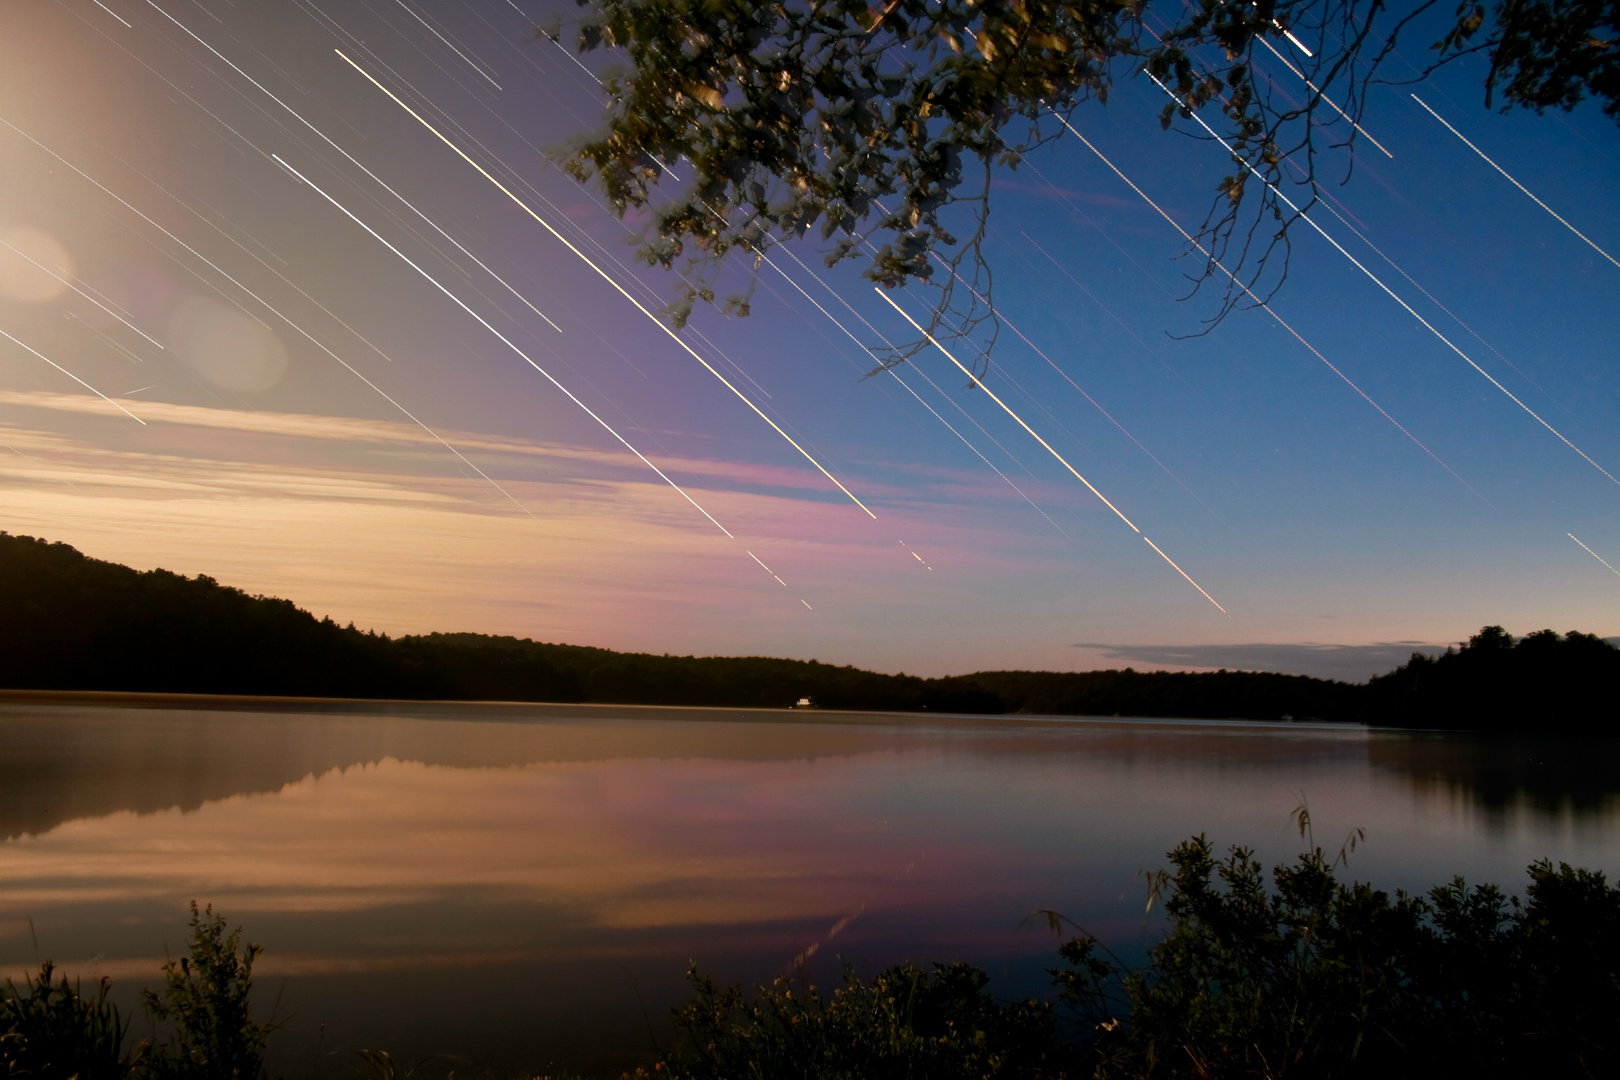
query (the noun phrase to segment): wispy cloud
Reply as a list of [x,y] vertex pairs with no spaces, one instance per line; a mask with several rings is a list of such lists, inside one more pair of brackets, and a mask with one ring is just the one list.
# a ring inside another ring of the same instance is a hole
[[[744,537],[726,542],[645,469],[611,452],[473,433],[449,432],[535,519],[447,455],[416,427],[382,421],[157,404],[138,440],[107,441],[90,398],[66,394],[0,393],[6,422],[0,429],[0,529],[73,543],[95,557],[189,574],[205,573],[251,592],[288,597],[313,612],[387,631],[472,630],[625,648],[757,651],[763,635],[820,626],[802,605],[904,605],[918,587],[939,587],[888,534],[931,514],[949,518],[950,475],[930,476],[877,531],[819,491],[806,492],[802,472],[685,458],[678,466],[709,478],[703,501]],[[955,566],[984,540],[973,528],[931,523],[930,557]],[[846,662],[858,657],[794,644],[789,636],[777,648]],[[786,589],[747,557],[751,549],[792,586]],[[1000,558],[1020,559],[1016,546]]]
[[[157,429],[149,445],[176,447],[161,434],[164,427],[212,430],[349,446],[362,450],[404,451],[454,463],[442,446],[421,427],[403,422],[337,416],[212,407],[114,398],[117,403],[140,411],[141,418]],[[539,465],[553,470],[579,464],[617,470],[638,481],[646,467],[621,450],[453,429],[438,429],[439,436],[482,464],[529,470]],[[820,499],[830,487],[814,469],[713,457],[656,453],[651,455],[664,470],[706,480],[710,486],[807,492]],[[862,489],[878,497],[955,501],[964,497],[1000,499],[1003,491],[989,474],[929,464],[909,465],[879,461],[854,463],[881,473],[898,473],[916,480],[917,487],[867,482]],[[24,392],[0,390],[0,405],[97,419],[109,417],[110,405],[88,395],[38,391]],[[261,445],[251,452],[258,458],[284,457]],[[421,474],[421,457],[411,457],[412,474]],[[248,453],[246,449],[209,448],[209,452]]]
[[1434,656],[1445,651],[1446,645],[1417,642],[1389,642],[1364,645],[1260,643],[1219,645],[1114,645],[1076,642],[1075,647],[1095,650],[1112,659],[1168,667],[1244,670],[1296,674],[1358,682],[1389,671],[1407,662],[1415,651]]

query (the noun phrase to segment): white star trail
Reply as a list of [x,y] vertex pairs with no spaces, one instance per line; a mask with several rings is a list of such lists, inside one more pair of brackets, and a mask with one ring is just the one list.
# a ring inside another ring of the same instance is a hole
[[786,582],[777,575],[761,560],[751,551],[745,552],[768,574],[781,585],[786,586]]
[[[1620,485],[1620,480],[1593,459],[1509,390],[1422,316],[1398,294],[1355,257],[1273,184],[1256,171],[1195,112],[1190,116],[1213,138],[1220,143],[1277,197],[1376,285],[1443,343],[1536,421],[1616,485]],[[1173,100],[1179,100],[1162,82],[1150,74],[1150,78]]]
[[1094,219],[1089,215],[1070,197],[1031,162],[1025,162],[1019,167],[1026,168],[1034,175],[1059,199],[1074,213],[1106,240],[1150,282],[1161,293],[1171,300],[1177,299],[1176,295],[1156,276],[1150,272],[1125,248]]
[[96,337],[119,355],[134,364],[145,364],[145,360],[99,329],[72,312],[65,312],[65,317],[74,322],[81,328]]
[[679,485],[647,458],[616,430],[526,353],[435,278],[321,188],[277,155],[272,155],[272,159],[321,196],[393,253],[483,326],[500,341],[537,371],[684,498],[730,539],[734,536]]
[[0,245],[27,261],[76,293],[159,349],[164,349],[164,346],[106,305],[101,302],[56,270],[39,262],[1,238]]
[[0,335],[44,362],[139,423],[146,427],[146,422],[100,391],[81,378],[5,331],[0,329]]
[[177,27],[276,103],[323,141],[385,190],[459,250],[532,311],[560,333],[562,328],[509,283],[391,186],[384,181],[275,94],[152,0],[146,2]]
[[1008,406],[909,314],[879,287],[873,289],[927,340],[981,389],[1015,421],[1131,529],[1140,536],[1170,565],[1212,604],[1225,615],[1227,611],[1205,590],[1155,544],[1143,534],[1141,530],[1044,439]]
[[[1201,498],[1068,374],[1001,312],[997,312],[998,319],[1044,361],[1078,393],[1163,471],[1214,516],[1219,517]],[[950,267],[949,263],[935,252],[933,257],[950,271],[957,281],[967,287],[983,303],[989,303]],[[1099,306],[1145,348],[1146,344],[1108,308],[1097,301]],[[1097,299],[1054,259],[1054,263],[1087,295]],[[1039,245],[1035,245],[1043,254],[1047,254]],[[1023,234],[1028,241],[1028,234]]]
[[1620,262],[1550,207],[1441,116],[1413,92],[1412,98],[1425,110],[1504,177],[1556,220],[1615,266],[1620,267]]
[[1618,570],[1585,544],[1570,533],[1565,533],[1584,550],[1617,576],[1620,576],[1620,570]]
[[1357,394],[1431,459],[1473,494],[1485,501],[1483,497],[1456,472],[1330,361],[1271,307],[1219,261],[1167,212],[1075,128],[1066,118],[1058,115],[1059,122],[1096,156],[1183,237],[1186,242],[1200,252],[1213,265],[1219,269],[1244,293]]
[[[1212,508],[1206,503],[1171,470],[1150,451],[1127,429],[1110,413],[1088,393],[1071,377],[1042,350],[1037,346],[1011,322],[1004,312],[996,311],[996,319],[1003,325],[1004,325],[1023,341],[1028,347],[1038,355],[1058,374],[1107,419],[1151,460],[1180,486],[1211,514],[1219,519],[1219,515],[1215,514]],[[1134,331],[1127,325],[1105,305],[1099,300],[1088,290],[1070,273],[1053,259],[1053,262],[1072,281],[1106,313],[1117,323],[1130,334],[1137,343],[1165,368],[1167,372],[1184,384],[1189,386],[1189,389],[1193,389],[1180,375],[1159,357],[1157,353],[1146,345]],[[973,284],[964,279],[951,264],[936,252],[930,252],[932,257],[940,266],[948,271],[955,280],[964,287],[982,304],[988,309],[993,309],[993,307],[985,296],[980,293],[975,289]],[[1011,458],[1016,462],[1018,459],[1003,447],[980,426],[980,430],[988,437]],[[884,213],[888,213],[887,209],[880,201],[875,202]],[[919,370],[919,374],[922,374],[923,378],[931,384],[929,385],[934,385],[931,379]],[[1116,242],[1114,246],[1120,250],[1127,258],[1131,258]],[[987,362],[989,361],[989,357],[982,350],[978,350]],[[1052,188],[1057,193],[1057,189],[1042,177],[1043,182],[1047,183],[1047,186]],[[862,318],[868,327],[876,332],[869,322]],[[894,347],[883,337],[884,342],[892,349]],[[867,249],[875,251],[870,243],[867,243]],[[1044,249],[1039,249],[1039,245],[1034,245],[1045,254]],[[1023,234],[1027,240],[1030,239],[1027,234]],[[1048,416],[1051,416],[1050,412],[1042,408],[1046,411]],[[803,267],[804,265],[801,261],[799,266]],[[849,307],[846,301],[844,306]],[[1064,431],[1069,431],[1065,426]],[[974,426],[978,426],[976,420]],[[1081,216],[1085,217],[1082,211]],[[1099,226],[1098,231],[1102,232]],[[1132,257],[1131,261],[1136,262]],[[823,286],[830,288],[823,283]],[[1026,397],[1030,396],[1025,392]],[[1064,530],[1058,529],[1061,533]],[[1058,193],[1061,198],[1062,193]],[[1111,244],[1113,241],[1109,237]],[[1141,267],[1137,263],[1139,270]],[[850,311],[855,311],[851,307]],[[1021,391],[1023,387],[1018,387]],[[1068,432],[1072,436],[1073,432]],[[882,338],[881,333],[878,337]],[[934,389],[938,390],[937,385]],[[1019,384],[1014,382],[1015,386]],[[964,415],[967,415],[964,409]],[[1047,257],[1052,258],[1049,254]],[[796,257],[794,261],[798,261]],[[1063,535],[1067,536],[1067,532]],[[971,421],[971,416],[968,417]],[[1020,461],[1020,466],[1023,467]],[[1049,522],[1052,519],[1048,518]],[[1025,471],[1028,471],[1026,467]]]
[[1289,61],[1263,36],[1256,39],[1295,75],[1299,78],[1325,103],[1351,124],[1353,128],[1387,156],[1393,158],[1393,154],[1380,143],[1355,120],[1322,91],[1302,72]]
[[1399,274],[1440,310],[1521,377],[1545,395],[1547,391],[1458,315],[1409,274],[1343,214],[1325,201],[1321,205],[1358,239],[1378,255],[1392,269]]
[[1122,329],[1146,352],[1162,365],[1168,367],[1153,349],[1122,319],[1106,305],[1069,270],[1026,232],[1021,230],[1020,234],[1026,241],[1046,258],[1078,289]]
[[[878,364],[878,370],[886,371],[960,439],[1061,534],[1071,538],[1045,511],[939,414],[897,374],[894,364],[886,362],[876,354],[770,259],[767,253],[760,249],[757,254],[864,351]],[[913,369],[932,389],[948,402],[1003,454],[1033,479],[1034,475],[1023,462],[987,430],[950,394],[944,391],[921,367]],[[896,349],[892,342],[787,246],[779,242],[776,246],[874,334],[891,352]],[[1032,397],[1014,380],[1014,386],[1027,397]],[[876,249],[868,242],[864,245],[875,254]],[[878,201],[878,209],[888,212]]]
[[127,28],[133,28],[131,24],[109,8],[99,0],[92,0],[95,5],[100,8],[122,24]]
[[932,571],[932,566],[928,564],[925,559],[902,540],[899,540],[900,545],[908,551],[918,563],[922,564],[927,570]]
[[1008,365],[993,363],[989,353],[977,342],[971,339],[961,326],[942,319],[940,323],[968,347],[977,357],[985,378],[996,378],[1004,381],[1033,409],[1037,411],[1072,440],[1085,452],[1091,453],[1089,445],[1054,413],[1045,400],[1028,390],[1013,374]]
[[[536,516],[509,492],[486,473],[477,465],[468,459],[457,449],[446,441],[403,406],[370,380],[302,328],[295,323],[284,314],[248,288],[217,265],[203,256],[193,248],[182,241],[168,230],[159,225],[153,220],[113,193],[108,189],[61,158],[38,142],[8,123],[15,130],[44,150],[71,168],[111,197],[139,216],[194,256],[203,262],[216,272],[276,315],[289,326],[348,370],[375,392],[382,396],[386,401],[457,457],[465,466],[484,480],[517,506],[521,510],[531,518]],[[187,27],[150,0],[147,1],[151,6],[191,38],[206,49],[252,85],[274,101],[309,130],[361,171],[414,213],[418,217],[442,236],[510,292],[555,329],[560,330],[562,329],[542,311],[537,308],[515,288],[507,282],[498,274],[435,222],[397,191],[351,155],[319,129],[312,124],[284,101],[277,96],[207,42],[194,33]],[[341,318],[299,286],[273,267],[269,266],[264,260],[251,252],[246,253],[285,283],[294,289],[301,295],[365,343],[386,360],[392,359]],[[722,525],[700,505],[683,489],[672,481],[660,470],[644,457],[632,446],[621,438],[619,439],[634,453],[651,467],[661,477],[673,487],[689,502],[724,534],[729,538],[734,535]],[[222,230],[214,222],[209,221],[171,193],[166,192],[176,203],[195,215],[211,228],[218,232],[234,245],[246,251],[237,241]],[[504,336],[495,331],[492,327],[469,308],[465,309],[504,341]],[[587,408],[586,411],[613,434],[617,439],[618,433]],[[298,174],[274,155],[268,155],[279,164],[293,172],[308,183],[307,179]],[[184,95],[190,102],[202,109],[201,105],[188,95]],[[574,398],[572,394],[558,384],[570,398]],[[161,186],[146,178],[161,190],[165,190]],[[532,365],[533,361],[520,352]],[[458,303],[462,303],[458,298],[451,296]],[[542,372],[549,380],[549,373]],[[153,342],[158,345],[161,349],[161,343]],[[152,70],[149,65],[142,65]],[[116,407],[123,408],[113,402]],[[209,112],[204,107],[203,112]],[[421,270],[412,263],[413,267]],[[348,213],[346,209],[338,207]],[[323,196],[326,192],[320,192]],[[366,227],[361,221],[362,227]],[[63,371],[72,377],[70,373]],[[573,399],[578,403],[577,398]],[[2,117],[0,122],[4,122]],[[435,286],[438,282],[434,281]]]
[[160,232],[275,315],[293,330],[338,363],[415,424],[530,517],[535,517],[524,505],[432,429],[358,370],[264,299],[170,231],[20,128],[0,115],[0,122],[55,159]]
[[336,54],[393,101],[471,166],[594,271],[647,318],[697,361],[771,427],[853,502],[874,520],[877,516],[805,449],[676,333],[589,257],[487,170],[400,98],[339,50],[333,50]]
[[1291,31],[1284,28],[1275,18],[1272,22],[1274,27],[1278,30],[1307,57],[1314,57],[1314,53],[1297,38]]
[[149,72],[172,91],[185,99],[222,128],[228,131],[244,145],[257,152],[250,141],[239,131],[216,113],[204,106],[194,97],[121,42],[111,36],[98,26],[74,12],[73,14],[91,30]]
[[[811,296],[761,249],[759,256],[853,342],[867,354],[919,403],[1066,539],[1071,537],[1035,501],[1004,473],[969,440],[940,414],[900,376],[893,366],[883,366],[881,359],[842,322]],[[788,248],[779,244],[777,249],[788,255],[804,271],[891,348],[892,344],[842,296],[809,268]],[[918,368],[916,372],[978,426],[976,421]],[[985,431],[986,436],[1016,462],[1016,458]]]
[[[592,251],[598,259],[617,268],[631,287],[655,309],[664,301],[612,251],[587,231],[581,229],[518,169],[509,164],[492,148],[448,111],[441,109],[403,74],[376,54],[360,39],[302,0],[297,0],[301,7],[370,57],[372,61],[418,97],[426,109],[438,112],[446,125],[458,131],[488,160],[505,171],[508,182],[529,195],[550,212],[562,229],[572,229],[573,240]],[[479,96],[472,99],[483,111],[552,167],[558,169],[546,152]],[[612,213],[595,192],[587,187],[579,189],[609,217],[617,221],[628,237],[634,235],[634,230]],[[757,383],[727,357],[726,361],[757,387]],[[703,338],[696,328],[688,326],[685,332]],[[593,84],[600,86],[600,80],[592,75]],[[676,275],[685,281],[685,276],[675,269]],[[670,178],[679,181],[674,173],[669,171]],[[570,55],[564,47],[558,45],[565,55]],[[426,56],[418,46],[417,52]]]
[[476,63],[452,43],[441,33],[412,8],[401,0],[396,0],[397,5],[406,11],[419,23],[455,53],[479,74],[493,85],[498,90],[502,90],[501,86]]
[[[447,124],[461,131],[480,152],[509,174],[511,182],[550,210],[563,228],[572,228],[577,244],[562,235],[552,223],[534,211],[473,158],[340,50],[334,51],[490,181],[622,295],[758,415],[870,517],[877,517],[784,429],[794,426],[783,418],[779,424],[718,371],[681,336],[675,334],[654,315],[647,304],[658,305],[661,299],[609,248],[575,224],[534,185],[450,115],[386,64],[382,64],[425,102],[425,107],[441,112]],[[743,369],[697,329],[689,326],[685,332],[698,339],[768,399],[771,395]],[[600,260],[617,268],[633,288],[647,298],[647,303],[640,302],[620,283],[581,250],[580,244],[593,250]],[[527,139],[486,104],[479,102],[493,118],[526,143]],[[610,213],[595,195],[586,193],[606,213]],[[620,224],[630,236],[634,231]]]

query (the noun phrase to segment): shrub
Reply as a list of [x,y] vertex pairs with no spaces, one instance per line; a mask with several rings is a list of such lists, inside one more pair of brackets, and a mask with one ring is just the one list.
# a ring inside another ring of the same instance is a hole
[[26,976],[21,992],[9,979],[0,994],[0,1074],[13,1078],[100,1080],[125,1080],[139,1063],[141,1048],[129,1055],[123,1050],[127,1028],[116,1007],[106,999],[110,982],[103,977],[92,995],[84,996],[79,982],[70,983],[65,976],[53,982],[54,964],[43,963],[37,976]]
[[1601,873],[1533,863],[1526,902],[1507,900],[1495,885],[1468,887],[1461,878],[1431,891],[1427,900],[1336,882],[1332,863],[1318,848],[1275,870],[1270,893],[1260,864],[1242,847],[1217,861],[1207,840],[1199,835],[1168,854],[1174,870],[1162,880],[1173,925],[1142,970],[1131,971],[1104,955],[1096,939],[1078,938],[1060,948],[1067,967],[1054,973],[1066,1001],[1080,1011],[1091,1031],[1084,1050],[1087,1071],[1104,1078],[1441,1076],[1499,1077],[1617,1075],[1620,1058],[1620,889],[1610,888]]
[[164,965],[162,991],[143,991],[144,1004],[157,1021],[172,1021],[173,1036],[146,1055],[144,1070],[152,1080],[262,1080],[265,1045],[274,1025],[256,1023],[251,1015],[252,964],[262,950],[257,944],[240,944],[241,929],[226,932],[226,921],[209,906],[200,912],[194,901],[191,906],[189,955]]
[[896,1080],[927,1077],[931,1080],[979,1080],[1044,1074],[1052,1048],[1053,1015],[1049,1004],[1033,1001],[999,1004],[986,992],[987,974],[966,964],[938,964],[930,972],[910,964],[893,967],[865,983],[846,968],[844,984],[827,999],[812,986],[795,987],[781,978],[746,999],[739,988],[718,989],[712,980],[693,971],[694,999],[676,1011],[676,1020],[687,1036],[684,1052],[660,1063],[656,1071],[678,1080],[754,1080],[764,1077],[798,1080]]

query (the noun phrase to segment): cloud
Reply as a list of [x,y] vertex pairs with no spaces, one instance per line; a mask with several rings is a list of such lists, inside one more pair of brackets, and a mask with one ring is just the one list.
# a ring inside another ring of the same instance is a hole
[[[421,425],[400,421],[188,405],[131,398],[112,399],[148,424],[146,445],[176,451],[178,459],[197,456],[193,444],[171,429],[209,430],[347,446],[370,469],[417,477],[436,467],[462,468],[451,452]],[[537,467],[549,478],[587,479],[602,476],[639,483],[654,477],[644,464],[616,444],[594,447],[439,427],[437,435],[494,476],[535,476]],[[987,471],[933,464],[855,458],[833,471],[862,470],[840,478],[864,499],[917,509],[980,501],[1022,503],[1019,495]],[[805,493],[787,496],[818,510],[844,499],[816,469],[804,466],[649,452],[651,460],[683,486],[694,490]],[[86,394],[0,390],[0,404],[129,423],[104,400]],[[1019,486],[1048,510],[1078,502],[1093,511],[1101,506],[1070,485],[1024,479]],[[308,457],[245,441],[226,448],[212,442],[201,448],[201,456],[307,461]],[[871,479],[876,474],[903,476],[904,484]]]
[[[864,516],[827,498],[757,483],[762,478],[796,478],[792,472],[683,459],[731,483],[688,487],[704,506],[744,539],[728,540],[648,470],[619,453],[451,432],[532,518],[410,424],[146,403],[152,426],[136,431],[138,450],[98,445],[96,425],[130,424],[123,417],[95,419],[88,430],[47,430],[0,422],[0,529],[73,544],[93,557],[187,574],[205,573],[250,592],[286,597],[315,613],[394,633],[469,630],[659,651],[676,642],[717,654],[759,649],[763,634],[797,628],[824,603],[879,604],[915,580],[893,573],[904,552],[866,526]],[[89,414],[106,405],[86,395],[0,393],[0,403]],[[982,538],[949,523],[936,527],[928,556],[952,564],[952,549],[975,550]],[[751,550],[790,584],[785,589],[747,556]],[[898,529],[909,516],[902,510],[887,515]]]
[[[291,919],[312,927],[358,913],[428,907],[471,895],[487,905],[543,911],[518,942],[481,941],[472,962],[510,962],[514,948],[568,949],[701,927],[745,930],[808,920],[830,927],[875,899],[912,911],[931,907],[963,864],[983,868],[978,896],[1018,892],[1012,845],[987,845],[974,835],[934,841],[922,863],[905,831],[867,828],[856,845],[850,835],[871,813],[861,805],[876,794],[870,770],[838,786],[845,801],[836,816],[804,813],[804,806],[825,805],[830,775],[790,756],[745,760],[690,756],[679,756],[536,762],[520,766],[457,768],[387,757],[304,777],[269,793],[233,795],[196,808],[82,818],[0,845],[0,901],[9,910],[79,911],[114,901],[127,910],[177,908],[187,897],[206,896],[233,915],[266,927]],[[434,927],[400,951],[355,955],[355,943],[322,956],[292,956],[287,974],[313,963],[327,970],[393,970],[423,958],[436,967],[456,960],[446,933]],[[830,740],[789,737],[820,753],[865,749],[878,774],[892,758],[883,736],[855,740],[835,729]],[[17,919],[0,936],[21,937]]]
[[1435,655],[1445,652],[1446,645],[1417,642],[1389,642],[1363,645],[1257,643],[1218,645],[1117,645],[1077,642],[1074,647],[1097,650],[1110,659],[1170,667],[1206,669],[1222,668],[1304,675],[1362,683],[1372,676],[1386,673],[1407,662],[1415,651]]
[[[318,615],[391,633],[467,630],[634,650],[786,655],[938,673],[986,663],[979,636],[950,655],[915,634],[915,619],[928,603],[963,608],[969,591],[1043,567],[1062,572],[1044,542],[962,513],[963,492],[983,482],[969,471],[924,464],[856,462],[850,487],[879,499],[878,529],[810,469],[692,456],[654,458],[738,539],[729,540],[642,464],[618,448],[581,446],[446,429],[440,433],[505,490],[496,490],[414,424],[383,420],[127,400],[149,425],[142,428],[90,395],[0,390],[0,529],[72,544],[91,556],[146,569],[208,575],[252,593],[285,597]],[[895,628],[896,655],[859,643],[835,627],[849,619]],[[923,537],[922,564],[897,539]],[[1017,499],[992,487],[982,498]],[[865,474],[891,478],[867,485]]]
[[[379,448],[407,448],[446,456],[450,453],[423,427],[410,423],[313,414],[218,408],[125,398],[114,400],[150,425],[217,430]],[[478,462],[486,467],[492,454],[507,464],[530,466],[538,459],[554,463],[581,463],[625,469],[637,477],[651,474],[642,463],[618,446],[603,449],[453,429],[436,429],[439,437],[463,453],[484,455]],[[719,459],[653,454],[654,461],[667,472],[728,482],[732,485],[823,492],[831,487],[817,471],[808,467],[765,465]],[[103,400],[84,394],[0,391],[0,404],[90,416],[120,416]]]

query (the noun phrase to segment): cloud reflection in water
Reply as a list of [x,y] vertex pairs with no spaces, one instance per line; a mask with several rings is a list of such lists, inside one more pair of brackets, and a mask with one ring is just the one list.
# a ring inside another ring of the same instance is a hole
[[[13,837],[0,845],[0,965],[11,974],[32,960],[31,917],[44,951],[68,967],[128,979],[147,979],[182,944],[185,901],[212,902],[268,948],[261,972],[285,979],[303,1014],[378,1042],[376,1006],[354,1004],[355,978],[397,997],[395,1025],[449,978],[547,985],[547,1016],[628,995],[620,979],[647,980],[654,1003],[675,997],[688,958],[737,978],[767,978],[807,954],[825,979],[844,956],[866,968],[900,959],[974,959],[1036,993],[1055,941],[1020,922],[1034,907],[1056,907],[1117,943],[1151,936],[1137,875],[1185,835],[1205,830],[1217,844],[1250,843],[1271,863],[1299,850],[1287,817],[1304,792],[1325,847],[1356,825],[1368,831],[1352,871],[1385,887],[1424,889],[1455,872],[1517,888],[1526,862],[1544,856],[1616,870],[1620,817],[1612,797],[1562,813],[1533,801],[1506,815],[1477,805],[1465,787],[1433,781],[1447,757],[1431,740],[1316,726],[1113,721],[1044,722],[775,715],[673,710],[379,705],[342,714],[0,707],[0,829]],[[451,1038],[429,1015],[395,1032],[396,1045]],[[526,1039],[485,1005],[476,1039]]]

